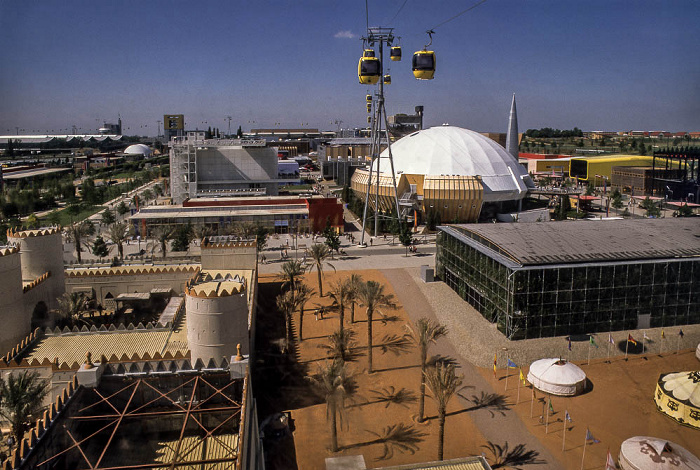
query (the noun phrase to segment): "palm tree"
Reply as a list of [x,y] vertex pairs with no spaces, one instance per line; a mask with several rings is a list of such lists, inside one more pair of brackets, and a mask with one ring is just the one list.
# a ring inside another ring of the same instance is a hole
[[350,288],[349,295],[349,301],[351,305],[351,317],[350,321],[352,325],[355,321],[355,306],[358,300],[360,290],[363,284],[363,281],[361,275],[353,273],[349,279]]
[[77,261],[79,264],[82,263],[82,259],[81,255],[84,246],[87,246],[88,242],[88,228],[83,222],[79,222],[71,225],[67,227],[66,232],[67,237],[68,241],[74,243],[76,254]]
[[312,380],[323,396],[326,402],[327,419],[330,423],[331,437],[331,451],[336,453],[339,449],[338,444],[337,427],[337,423],[339,416],[342,421],[345,405],[345,400],[354,393],[355,385],[353,380],[347,376],[347,369],[345,363],[338,361],[334,361],[331,363],[327,363],[323,366],[319,366],[319,372]]
[[193,228],[193,232],[195,239],[201,242],[206,237],[212,234],[212,230],[208,226],[204,224],[196,224]]
[[107,235],[110,240],[117,246],[118,253],[121,260],[124,260],[124,255],[123,244],[127,241],[130,236],[129,229],[130,228],[126,222],[118,222],[109,226]]
[[294,292],[290,290],[278,295],[276,299],[276,305],[279,311],[284,315],[285,321],[285,351],[289,352],[291,344],[292,319],[292,315],[296,307],[296,301]]
[[323,289],[322,280],[324,264],[329,265],[335,272],[335,267],[326,261],[330,255],[330,249],[325,245],[316,243],[311,246],[310,255],[312,261],[309,271],[316,269],[318,274],[319,295],[323,298]]
[[68,321],[81,321],[84,313],[87,309],[88,300],[83,292],[68,292],[63,294],[57,299],[58,303],[58,312],[61,317],[62,318]]
[[305,270],[303,266],[300,261],[292,260],[284,262],[282,266],[282,270],[279,276],[283,281],[282,287],[284,288],[288,287],[291,291],[295,291],[297,287],[297,283],[300,282],[300,277],[304,274]]
[[438,460],[443,460],[444,434],[446,411],[450,399],[462,388],[463,378],[455,374],[455,365],[438,362],[435,366],[428,369],[425,376],[426,383],[436,404],[438,411],[438,422],[439,426],[438,445]]
[[360,290],[359,297],[363,306],[367,308],[368,340],[368,372],[372,373],[372,332],[373,314],[383,308],[396,308],[393,295],[384,293],[384,285],[374,281],[367,281]]
[[415,343],[419,346],[420,350],[421,377],[418,418],[418,422],[423,422],[424,418],[425,386],[425,378],[427,362],[428,349],[431,343],[436,343],[436,340],[446,335],[448,331],[446,327],[427,318],[423,317],[417,320],[415,329],[409,328]]
[[49,385],[47,381],[42,380],[36,372],[25,371],[18,374],[10,374],[6,380],[0,379],[0,415],[10,423],[15,443],[19,446],[24,436],[25,432],[29,430],[31,421],[35,414],[41,409],[43,400],[49,391]]
[[351,330],[344,330],[340,329],[328,336],[328,344],[319,344],[318,347],[327,351],[331,359],[346,362],[351,360],[352,350],[356,344],[354,340],[355,332]]
[[315,295],[315,290],[300,281],[297,285],[295,297],[300,310],[299,325],[299,340],[301,341],[303,338],[303,324],[305,304]]
[[152,235],[156,240],[159,244],[162,252],[162,257],[165,258],[167,253],[167,243],[172,237],[174,233],[174,228],[167,226],[157,226],[153,231]]
[[333,306],[337,307],[339,311],[339,322],[340,324],[339,329],[341,333],[344,329],[344,320],[345,306],[349,303],[351,286],[350,286],[350,279],[337,280],[331,287],[331,290],[327,293],[333,302]]

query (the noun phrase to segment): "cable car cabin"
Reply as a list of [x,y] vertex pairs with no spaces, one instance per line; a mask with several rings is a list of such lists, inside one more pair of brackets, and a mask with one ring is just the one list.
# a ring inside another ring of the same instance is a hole
[[371,124],[371,118],[369,115],[367,118],[367,123]]
[[366,101],[367,103],[371,103],[372,101],[372,96],[371,94],[367,94],[366,97]]
[[367,105],[367,112],[370,113],[371,113],[372,109],[372,106],[369,102]]
[[418,51],[414,53],[412,61],[412,67],[415,78],[422,80],[430,80],[434,78],[436,60],[434,51]]
[[385,75],[384,76],[384,84],[386,85],[390,85],[391,83],[391,75],[387,75],[389,74]]
[[400,46],[395,46],[390,48],[390,57],[392,61],[401,61],[402,55],[402,50]]
[[358,77],[360,84],[374,85],[379,81],[381,65],[379,59],[374,56],[374,51],[370,49],[365,49],[362,57],[358,63]]

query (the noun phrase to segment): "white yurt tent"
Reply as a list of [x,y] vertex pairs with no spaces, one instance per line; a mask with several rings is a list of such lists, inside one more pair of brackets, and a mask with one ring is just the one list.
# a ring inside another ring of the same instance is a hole
[[686,371],[683,372],[663,374],[659,378],[655,392],[654,399],[657,406],[657,409],[682,424],[699,429],[700,429],[700,371]]
[[554,358],[546,358],[533,362],[530,367],[528,372],[527,379],[536,388],[544,392],[556,395],[567,396],[572,396],[582,392],[585,388],[586,384],[586,376],[582,369],[574,364],[562,359]]
[[696,349],[696,357],[697,357],[699,361],[700,359],[700,343],[699,343]]
[[672,442],[652,437],[642,436],[637,436],[625,440],[621,445],[619,457],[619,464],[622,470],[700,470],[700,460],[684,448]]

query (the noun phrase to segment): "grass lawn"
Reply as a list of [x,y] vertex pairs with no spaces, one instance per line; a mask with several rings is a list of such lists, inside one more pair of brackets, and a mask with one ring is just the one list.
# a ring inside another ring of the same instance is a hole
[[76,215],[69,214],[68,211],[63,209],[54,211],[42,218],[39,221],[51,223],[57,223],[63,227],[75,222],[81,221],[105,208],[104,206],[94,206],[83,209]]

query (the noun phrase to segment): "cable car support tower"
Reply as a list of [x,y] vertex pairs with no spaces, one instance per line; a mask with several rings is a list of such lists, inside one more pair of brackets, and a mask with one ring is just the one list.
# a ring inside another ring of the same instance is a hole
[[[393,34],[393,28],[369,27],[367,37],[362,38],[363,42],[371,47],[377,44],[379,53],[379,87],[375,95],[371,127],[371,142],[370,147],[371,161],[366,190],[362,224],[362,232],[360,245],[365,245],[364,237],[366,232],[367,210],[370,200],[373,172],[376,160],[376,182],[374,198],[375,215],[374,220],[374,236],[377,237],[379,233],[380,201],[380,160],[382,135],[386,138],[387,148],[391,170],[391,175],[393,187],[393,192],[397,221],[400,227],[401,222],[396,180],[391,144],[388,128],[388,119],[385,108],[384,87],[384,45],[391,46],[395,38]],[[386,219],[392,219],[391,215],[381,215]]]

